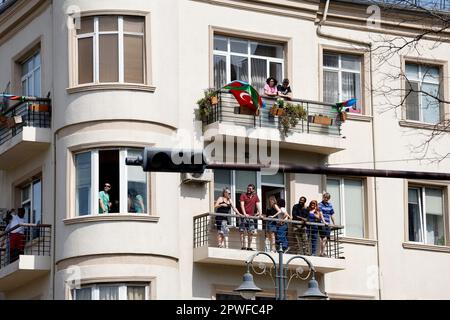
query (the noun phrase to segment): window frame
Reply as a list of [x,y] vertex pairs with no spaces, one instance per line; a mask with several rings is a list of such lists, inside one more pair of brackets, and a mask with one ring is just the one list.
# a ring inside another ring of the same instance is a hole
[[[29,182],[20,186],[20,204],[22,208],[29,203],[30,207],[28,219],[30,221],[25,221],[25,223],[38,223],[34,220],[36,219],[35,212],[35,207],[34,188],[35,184],[40,183],[40,207],[41,205],[40,220],[41,218],[40,224],[42,224],[43,214],[43,208],[42,204],[43,196],[43,186],[41,177],[36,177]],[[29,190],[29,195],[27,199],[24,199],[24,195],[23,191],[28,188]]]
[[[72,218],[100,216],[121,215],[146,216],[152,216],[153,209],[152,204],[151,175],[146,172],[146,198],[147,200],[145,204],[146,208],[146,212],[140,213],[128,212],[127,204],[128,204],[128,168],[125,164],[125,160],[129,149],[144,149],[141,147],[106,147],[104,148],[94,148],[85,150],[81,150],[72,152],[73,170],[73,183],[74,196],[71,204],[73,212]],[[119,152],[119,191],[120,199],[119,197],[120,208],[118,213],[99,214],[98,210],[99,202],[99,165],[99,151],[111,150]],[[88,214],[82,215],[78,214],[76,205],[77,199],[77,184],[76,177],[77,173],[76,160],[76,155],[90,152],[91,188],[90,192],[91,202]]]
[[[38,48],[29,55],[24,59],[19,62],[20,68],[20,82],[21,94],[27,96],[35,96],[40,97],[42,94],[42,56],[40,48]],[[28,71],[26,74],[23,74],[23,66],[31,60],[33,60],[33,69]],[[41,92],[36,92],[35,81],[35,73],[39,70],[40,75],[39,80],[39,91]],[[32,84],[33,92],[28,92],[28,84],[30,81]],[[35,59],[39,54],[39,65],[37,68],[35,65]],[[23,84],[24,80],[26,82],[25,89]]]
[[[344,226],[342,232],[342,236],[351,238],[360,239],[369,239],[369,232],[367,224],[369,219],[367,209],[368,200],[367,198],[368,194],[367,179],[349,176],[350,177],[329,176],[325,176],[325,183],[326,187],[324,191],[328,190],[328,180],[335,180],[339,181],[340,207],[341,218],[340,225]],[[350,180],[361,181],[362,193],[362,233],[363,233],[362,237],[358,237],[352,236],[347,235],[345,215],[345,180]],[[332,199],[330,203],[333,203]]]
[[[325,101],[325,87],[323,84],[325,71],[334,72],[338,74],[338,100],[343,102],[342,77],[342,73],[344,72],[356,74],[359,74],[359,78],[360,98],[358,102],[360,111],[359,114],[364,114],[364,88],[363,84],[364,74],[364,56],[360,54],[356,53],[346,52],[331,50],[324,48],[322,51],[321,77],[322,95],[321,97],[322,101]],[[359,71],[348,69],[342,68],[342,56],[353,56],[359,58]],[[324,61],[324,55],[334,55],[338,57],[338,67],[333,67],[325,66]],[[331,103],[336,103],[334,102],[328,102]]]
[[[412,182],[408,182],[406,185],[406,191],[405,202],[406,212],[405,223],[406,221],[405,230],[405,240],[407,243],[416,244],[427,246],[450,246],[449,226],[448,201],[448,185],[432,184],[423,184]],[[442,204],[444,239],[444,244],[440,245],[432,243],[427,243],[426,232],[426,199],[425,201],[426,193],[426,189],[437,189],[441,190],[442,194]],[[421,226],[422,231],[421,234],[423,241],[418,241],[410,240],[409,235],[409,190],[412,189],[419,190],[419,203]]]
[[[99,290],[101,286],[118,286],[118,300],[133,301],[127,299],[127,291],[128,287],[137,286],[145,288],[145,295],[144,300],[151,300],[151,283],[144,283],[122,282],[104,282],[100,283],[93,283],[82,285],[79,289],[84,289],[91,288],[91,301],[99,301],[99,294],[100,290]],[[73,288],[75,289],[71,289],[71,300],[76,300],[76,292],[77,288]]]

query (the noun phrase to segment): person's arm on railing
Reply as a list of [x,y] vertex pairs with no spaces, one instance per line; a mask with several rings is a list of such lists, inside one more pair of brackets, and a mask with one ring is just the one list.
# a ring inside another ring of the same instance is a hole
[[254,216],[258,217],[262,217],[262,212],[259,200],[256,204],[257,210],[257,214]]
[[241,215],[237,208],[235,207],[231,200],[228,201],[230,201],[230,205],[233,210],[237,215]]

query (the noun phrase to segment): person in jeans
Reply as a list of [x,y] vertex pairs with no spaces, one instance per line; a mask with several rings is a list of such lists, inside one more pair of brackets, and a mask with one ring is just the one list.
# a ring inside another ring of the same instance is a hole
[[[308,236],[308,240],[310,244],[310,248],[309,253],[310,251],[311,255],[316,256],[317,254],[318,227],[319,226],[315,225],[308,224],[306,229],[307,231]],[[317,223],[321,221],[321,214],[316,200],[312,200],[309,205],[307,209],[308,213],[308,222],[311,223]]]
[[293,231],[296,239],[298,251],[299,254],[306,255],[310,254],[309,252],[306,228],[306,223],[308,220],[308,211],[306,205],[307,200],[305,196],[301,196],[298,203],[293,206],[292,211],[293,220],[300,223],[293,224]]
[[[277,252],[276,244],[277,222],[278,221],[273,221],[271,220],[266,222],[266,236],[269,240],[270,246],[270,251],[273,252]],[[268,211],[268,218],[274,219],[278,219],[278,215],[281,211],[279,207],[275,196],[270,196],[269,199],[270,208]]]
[[[231,200],[231,193],[229,189],[225,188],[222,193],[222,196],[218,198],[216,202],[214,207],[217,213],[222,214],[231,214],[231,209],[238,214],[240,213],[233,204]],[[225,216],[215,216],[215,222],[218,233],[217,232],[217,236],[218,248],[225,248],[225,237],[228,233],[228,218]]]
[[9,239],[9,244],[10,248],[9,252],[10,259],[10,263],[18,259],[21,254],[24,254],[25,240],[25,232],[24,227],[19,225],[26,223],[23,218],[25,215],[25,208],[19,208],[16,214],[12,214],[12,217],[7,229],[10,230]]
[[277,245],[282,247],[282,250],[286,252],[288,249],[288,240],[287,235],[288,229],[288,225],[286,221],[292,218],[290,216],[287,212],[285,206],[286,206],[285,201],[284,199],[279,199],[278,202],[280,210],[277,217],[280,221],[277,222]]
[[334,209],[332,205],[329,201],[331,197],[330,193],[324,192],[322,200],[319,204],[319,209],[322,215],[321,217],[321,221],[325,225],[320,228],[320,256],[326,256],[325,251],[326,246],[327,242],[330,238],[330,228],[329,226],[332,222],[333,226],[335,223],[334,216]]
[[[239,226],[241,241],[241,250],[255,250],[251,247],[253,236],[256,233],[256,229],[257,221],[252,217],[259,217],[262,215],[260,205],[260,201],[255,191],[255,187],[253,184],[249,184],[246,193],[241,194],[240,199],[240,214],[242,218]],[[245,235],[247,235],[247,247],[245,244]],[[257,209],[257,213],[255,216],[255,207]]]

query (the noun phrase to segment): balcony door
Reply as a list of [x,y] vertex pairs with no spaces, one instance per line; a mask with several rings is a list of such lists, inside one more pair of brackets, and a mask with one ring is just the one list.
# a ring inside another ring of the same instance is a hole
[[24,219],[25,223],[40,224],[42,223],[42,184],[41,179],[37,179],[30,183],[26,185],[21,188],[21,205],[25,210],[25,214]]

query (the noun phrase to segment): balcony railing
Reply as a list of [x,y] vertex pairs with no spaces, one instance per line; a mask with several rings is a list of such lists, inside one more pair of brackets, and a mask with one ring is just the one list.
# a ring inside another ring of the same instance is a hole
[[[0,269],[1,269],[19,259],[19,255],[44,256],[51,256],[51,225],[41,224],[20,224],[0,235]],[[15,231],[21,234],[14,234]]]
[[[227,91],[220,91],[218,104],[213,106],[208,118],[205,122],[206,125],[212,124],[218,122],[230,123],[234,125],[238,125],[256,128],[271,128],[280,129],[279,116],[273,116],[270,112],[271,107],[275,104],[276,100],[262,97],[262,100],[265,102],[266,108],[262,108],[259,115],[242,114],[242,110],[232,94]],[[307,114],[306,119],[300,120],[297,126],[291,132],[306,133],[310,133],[340,136],[340,123],[337,110],[330,104],[305,100],[293,99],[290,101],[285,101],[295,104],[299,104],[303,107]],[[320,116],[324,117],[332,123],[329,124],[320,124],[317,120]]]
[[[221,225],[222,221],[220,217],[226,217],[227,226],[228,232],[224,233],[225,242],[223,248],[241,250],[241,244],[239,228],[240,219],[237,215],[233,215],[213,213],[207,213],[195,217],[193,226],[194,230],[194,240],[193,244],[194,248],[205,247],[219,247],[217,238],[219,230],[223,231]],[[283,235],[283,232],[275,232],[276,236],[276,247],[278,248],[280,242],[286,242],[282,238],[286,235],[288,248],[285,252],[289,254],[314,255],[319,255],[320,249],[320,235],[327,234],[326,227],[323,223],[298,222],[298,221],[289,220],[284,222],[287,224],[287,234]],[[277,225],[277,230],[281,220],[268,218],[252,218],[257,227],[250,247],[254,250],[270,252],[273,249],[265,227],[271,222]],[[325,257],[338,259],[343,257],[343,249],[339,239],[343,230],[343,226],[333,225],[328,226],[330,238],[327,242],[324,252]]]
[[46,128],[50,128],[51,124],[51,108],[49,99],[42,99],[42,101],[30,102],[20,102],[8,108],[2,115],[3,120],[0,124],[0,146],[6,142],[22,132],[24,127]]

